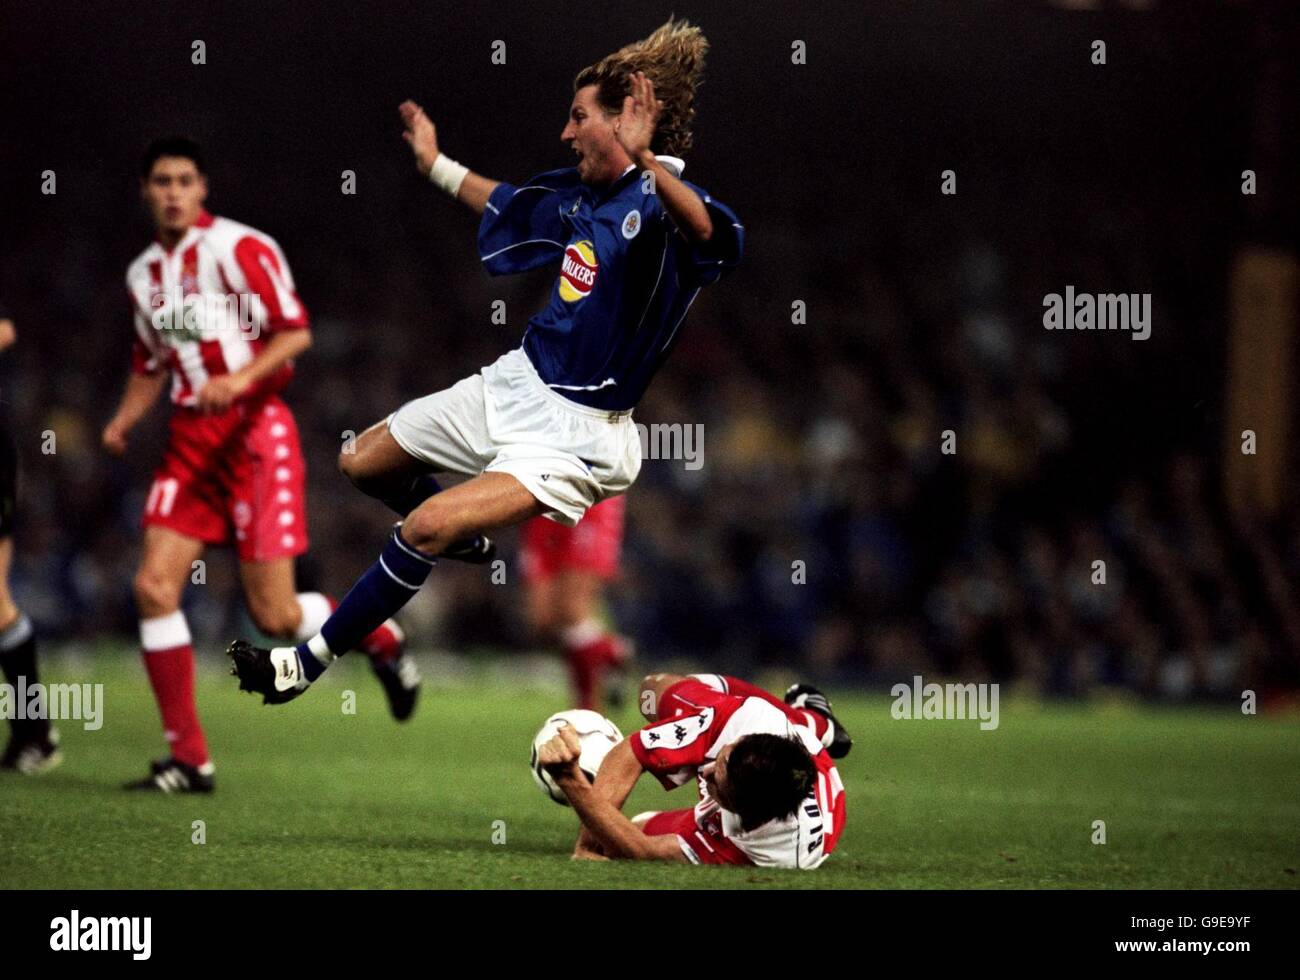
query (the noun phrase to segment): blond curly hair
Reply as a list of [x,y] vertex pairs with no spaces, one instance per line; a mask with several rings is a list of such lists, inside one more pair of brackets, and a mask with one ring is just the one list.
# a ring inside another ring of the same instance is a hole
[[580,71],[574,81],[574,91],[593,84],[597,86],[597,100],[607,113],[621,114],[624,98],[630,94],[629,73],[643,71],[654,86],[655,98],[664,104],[650,146],[654,152],[680,156],[691,147],[695,94],[702,80],[705,58],[709,45],[701,30],[687,21],[670,18],[647,38],[629,44]]

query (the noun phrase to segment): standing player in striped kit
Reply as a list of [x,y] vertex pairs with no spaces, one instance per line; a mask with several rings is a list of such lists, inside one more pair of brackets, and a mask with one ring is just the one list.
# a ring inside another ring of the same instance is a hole
[[[294,700],[361,636],[409,601],[453,542],[542,516],[572,527],[596,504],[627,491],[639,473],[642,453],[631,413],[671,350],[698,292],[740,263],[744,230],[733,212],[701,188],[683,181],[680,154],[690,148],[695,98],[708,45],[698,27],[671,19],[644,40],[628,45],[579,73],[561,139],[575,154],[574,166],[537,175],[521,187],[485,178],[441,154],[434,125],[419,106],[409,101],[399,107],[418,168],[441,189],[482,216],[477,245],[486,272],[498,276],[558,264],[558,275],[546,307],[531,318],[521,346],[447,390],[413,400],[360,435],[355,454],[340,458],[341,469],[364,491],[387,501],[405,500],[405,519],[390,534],[378,561],[361,577],[317,635],[303,644],[266,650],[237,639],[228,650],[243,690],[261,693],[268,704]],[[435,473],[456,473],[471,479],[440,493]]]
[[[307,550],[304,465],[294,415],[278,395],[292,375],[292,359],[312,344],[307,312],[298,299],[285,257],[274,240],[255,229],[204,211],[207,183],[200,149],[188,139],[157,140],[146,153],[141,170],[142,195],[156,225],[157,237],[128,268],[127,283],[135,323],[132,369],[119,409],[103,431],[102,443],[114,455],[126,452],[128,434],[154,405],[170,378],[173,407],[168,444],[146,499],[143,556],[134,581],[144,661],[161,713],[170,755],[132,788],[170,792],[207,792],[213,788],[213,769],[195,704],[192,640],[181,604],[182,592],[206,546],[233,543],[238,553],[243,590],[254,622],[267,634],[290,639],[311,637],[328,618],[334,602],[321,593],[296,593],[293,559]],[[356,645],[370,656],[396,716],[403,719],[413,709],[418,682],[396,623],[381,620],[359,637]]]

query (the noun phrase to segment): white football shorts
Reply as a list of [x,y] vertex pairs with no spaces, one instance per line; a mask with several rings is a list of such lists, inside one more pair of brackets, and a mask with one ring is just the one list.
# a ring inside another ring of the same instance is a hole
[[544,516],[570,527],[577,525],[586,510],[605,499],[625,492],[635,480],[641,467],[641,445],[630,411],[614,412],[579,405],[546,386],[522,349],[517,348],[471,376],[442,391],[410,401],[387,418],[387,429],[402,449],[440,473],[446,472],[474,476],[484,472],[505,472],[517,478],[547,509]]

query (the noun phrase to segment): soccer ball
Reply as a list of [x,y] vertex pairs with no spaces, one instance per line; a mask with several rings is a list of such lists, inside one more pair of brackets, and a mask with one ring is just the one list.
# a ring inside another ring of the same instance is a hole
[[623,739],[622,733],[614,723],[597,712],[583,709],[574,709],[556,713],[548,718],[533,740],[531,752],[531,768],[534,779],[541,790],[558,804],[569,805],[564,793],[539,763],[539,748],[554,737],[562,727],[570,726],[577,731],[581,747],[579,765],[589,779],[594,779],[602,761],[614,746]]

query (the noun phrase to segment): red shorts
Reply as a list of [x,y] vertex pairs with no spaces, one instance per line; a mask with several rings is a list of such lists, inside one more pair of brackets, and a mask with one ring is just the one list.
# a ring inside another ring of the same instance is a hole
[[171,416],[169,441],[146,498],[143,525],[165,527],[215,546],[234,542],[240,561],[263,561],[300,555],[308,549],[305,502],[305,470],[296,423],[288,406],[275,395],[247,403],[239,402],[222,414],[206,415],[192,409],[177,407]]
[[663,811],[650,818],[642,827],[642,831],[648,836],[676,835],[686,846],[694,857],[692,863],[707,865],[752,865],[753,861],[731,840],[721,834],[719,828],[709,832],[702,831],[697,822],[694,808]]
[[694,807],[676,810],[663,811],[650,818],[642,827],[643,832],[648,836],[657,836],[673,834],[688,838],[698,829],[696,821]]
[[522,568],[525,579],[544,580],[565,571],[589,572],[607,580],[618,574],[623,534],[626,497],[619,495],[602,501],[587,511],[577,526],[570,528],[542,517],[531,519],[523,525],[520,538]]

